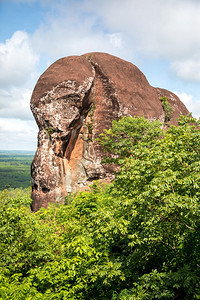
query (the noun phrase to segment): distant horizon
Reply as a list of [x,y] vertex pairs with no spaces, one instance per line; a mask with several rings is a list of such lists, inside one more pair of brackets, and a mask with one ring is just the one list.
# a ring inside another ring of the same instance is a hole
[[35,153],[35,150],[29,150],[15,149],[0,149],[1,154],[3,152],[31,152]]

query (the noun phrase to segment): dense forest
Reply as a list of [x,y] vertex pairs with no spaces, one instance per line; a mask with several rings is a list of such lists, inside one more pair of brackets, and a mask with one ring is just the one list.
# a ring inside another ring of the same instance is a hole
[[67,196],[65,205],[52,204],[46,209],[41,209],[35,213],[30,212],[30,189],[11,189],[0,192],[0,299],[103,299],[140,300],[163,299],[200,299],[200,138],[200,122],[188,115],[179,119],[178,126],[171,126],[164,132],[161,128],[161,124],[157,121],[150,122],[142,117],[134,118],[129,117],[123,118],[118,122],[114,121],[111,129],[107,130],[98,138],[105,151],[104,163],[111,163],[117,166],[115,180],[109,184],[94,182],[91,186],[90,190]]

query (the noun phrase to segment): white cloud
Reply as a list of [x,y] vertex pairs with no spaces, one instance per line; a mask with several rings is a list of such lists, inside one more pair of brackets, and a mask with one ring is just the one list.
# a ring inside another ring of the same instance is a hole
[[180,93],[176,91],[174,93],[176,94],[185,105],[190,112],[192,112],[193,117],[200,118],[200,99],[195,100],[193,96],[191,94],[183,93],[185,92]]
[[[11,39],[4,44],[0,44],[0,67],[3,60],[2,76],[0,76],[0,80],[7,84],[8,82],[16,84],[24,80],[37,60],[36,52],[39,51],[44,53],[47,58],[52,61],[66,55],[81,54],[88,52],[97,51],[108,52],[126,59],[132,59],[137,65],[136,52],[138,56],[142,55],[157,57],[168,60],[171,64],[171,70],[180,78],[191,81],[200,81],[200,75],[198,69],[200,62],[200,35],[198,35],[198,28],[200,28],[200,1],[194,0],[139,0],[108,0],[94,0],[73,1],[57,0],[56,2],[52,0],[14,0],[23,3],[38,2],[43,5],[48,5],[48,12],[40,27],[36,31],[33,37],[33,42],[35,51],[33,52],[29,36],[23,32],[16,32]],[[7,49],[8,63],[6,63],[6,56],[4,50],[2,61],[1,56],[2,49]]]
[[6,90],[0,90],[0,117],[5,118],[17,118],[27,120],[33,120],[33,117],[30,108],[30,102],[32,91],[32,90],[23,87],[17,88],[19,87],[12,87]]
[[87,6],[87,10],[90,10],[101,16],[101,17],[110,30],[124,32],[131,36],[139,43],[139,48],[145,52],[149,52],[167,56],[171,58],[176,57],[186,56],[191,53],[191,50],[198,51],[196,47],[200,45],[200,39],[197,34],[197,29],[200,25],[200,20],[199,16],[200,10],[200,3],[195,0],[150,0],[127,0],[123,1],[119,0],[96,0],[95,2],[91,0],[86,0]]
[[36,149],[37,141],[36,141],[38,129],[34,121],[23,120],[15,119],[8,119],[1,118],[0,121],[0,131],[1,149],[6,150],[10,150],[14,149],[19,150],[32,150],[34,151]]
[[200,81],[199,67],[200,63],[200,36],[197,29],[200,28],[200,1],[192,0],[139,0],[127,0],[123,1],[119,0],[85,0],[85,10],[93,12],[102,19],[105,26],[111,31],[120,33],[123,38],[129,37],[128,43],[130,48],[134,49],[140,54],[153,57],[159,57],[168,60],[171,64],[171,69],[178,77],[191,81]]
[[200,57],[196,59],[194,59],[190,58],[182,61],[176,61],[171,64],[172,71],[173,70],[176,74],[177,76],[187,81],[200,82]]
[[38,28],[33,36],[33,42],[34,48],[45,54],[45,55],[50,57],[51,61],[64,56],[73,55],[78,55],[90,52],[106,52],[124,57],[128,56],[129,48],[124,46],[123,38],[120,32],[115,32],[105,31],[103,28],[103,24],[99,24],[99,19],[97,15],[88,13],[82,5],[81,2],[75,1],[68,7],[65,1],[63,4],[58,5],[56,14],[49,13],[45,23],[44,23]]
[[18,86],[23,84],[29,79],[30,79],[35,70],[36,65],[38,61],[38,57],[31,47],[30,39],[27,33],[22,31],[16,31],[12,36],[12,37],[5,42],[0,44],[0,87],[3,88],[11,86]]
[[38,57],[32,49],[30,38],[26,32],[20,31],[16,31],[4,44],[0,43],[0,131],[1,149],[25,149],[34,150],[36,146],[37,128],[30,109],[30,100],[33,86],[33,82],[36,82],[36,66],[38,59]]
[[114,34],[110,34],[108,35],[110,39],[110,43],[115,47],[116,47],[120,48],[122,45],[122,38],[120,33],[112,33]]
[[54,9],[49,11],[48,18],[35,33],[33,41],[36,50],[38,49],[54,60],[64,56],[89,52],[96,51],[108,52],[126,59],[131,59],[136,65],[140,55],[168,60],[171,65],[171,71],[184,80],[193,81],[200,81],[200,74],[199,70],[200,62],[200,37],[197,33],[198,28],[200,28],[200,1],[192,0],[139,0],[108,0],[91,0],[75,1],[69,5],[69,2],[58,0],[57,4],[52,4]]
[[1,143],[0,148],[4,150],[10,150],[14,149],[19,150],[35,150],[37,143],[37,134],[38,130],[37,126],[30,109],[30,100],[32,91],[24,87],[12,87],[6,90],[0,90],[0,137]]

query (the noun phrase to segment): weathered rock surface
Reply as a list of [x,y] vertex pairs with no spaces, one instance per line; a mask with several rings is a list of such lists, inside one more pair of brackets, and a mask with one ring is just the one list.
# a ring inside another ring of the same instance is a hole
[[110,127],[113,119],[118,119],[123,116],[143,116],[151,120],[159,119],[164,124],[165,116],[159,97],[166,96],[174,111],[169,124],[176,124],[176,118],[181,114],[185,115],[189,112],[176,95],[166,90],[151,87],[145,76],[135,65],[105,53],[91,53],[80,56],[65,57],[52,64],[40,77],[33,92],[31,100],[31,108],[39,128],[38,141],[38,147],[32,165],[32,181],[33,185],[32,196],[32,209],[37,210],[41,207],[47,207],[48,202],[64,202],[65,195],[83,189],[95,179],[110,180],[113,176],[111,171],[101,164],[103,153],[95,138],[105,129]]

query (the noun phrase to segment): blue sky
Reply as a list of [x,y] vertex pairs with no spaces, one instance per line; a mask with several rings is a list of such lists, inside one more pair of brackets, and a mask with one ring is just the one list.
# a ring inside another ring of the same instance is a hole
[[0,140],[1,138],[0,149],[12,149],[35,150],[37,143],[37,128],[29,107],[31,93],[39,77],[51,63],[64,56],[73,55],[78,55],[94,51],[106,52],[117,56],[129,61],[138,66],[145,75],[152,86],[164,88],[176,93],[195,117],[200,117],[200,36],[199,32],[200,26],[200,0],[194,0],[94,0],[0,0]]

